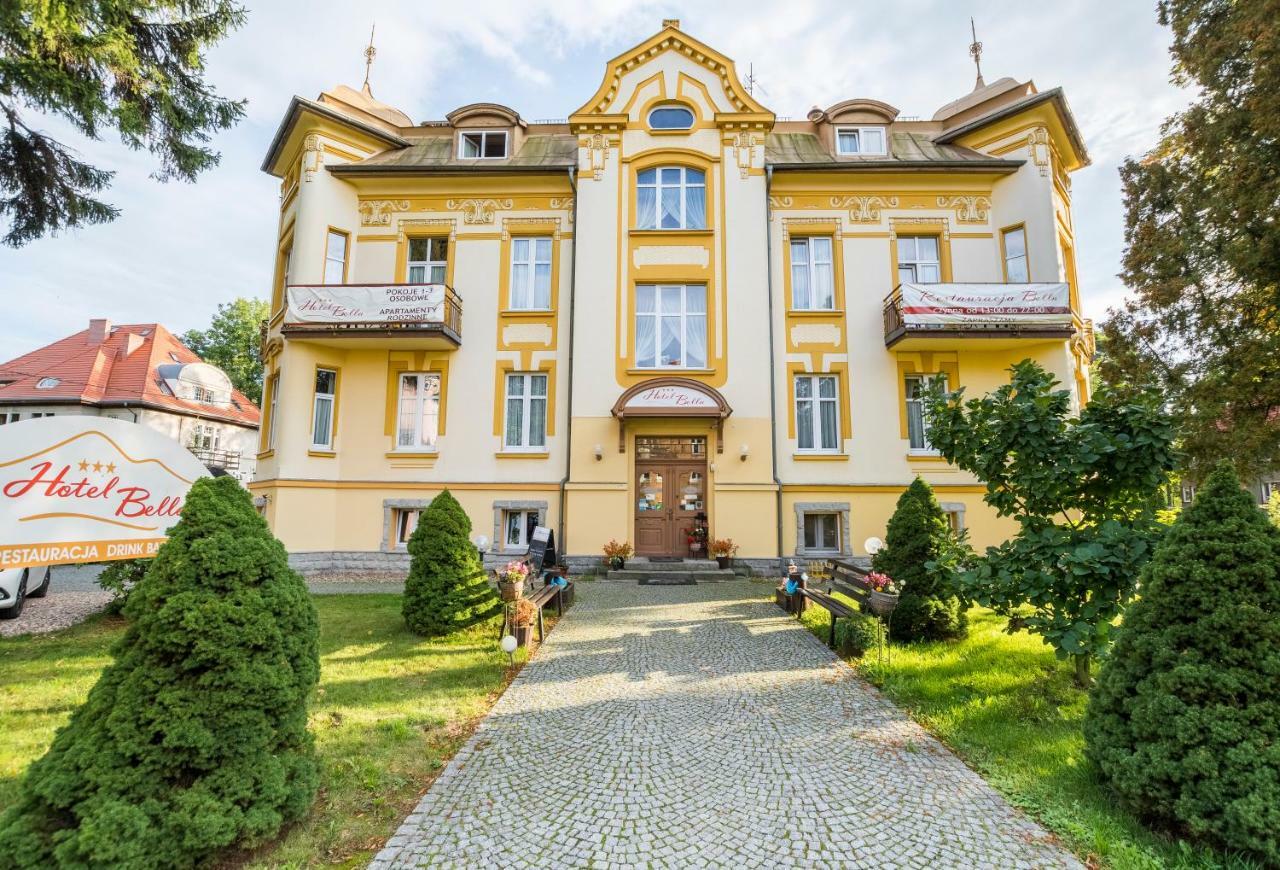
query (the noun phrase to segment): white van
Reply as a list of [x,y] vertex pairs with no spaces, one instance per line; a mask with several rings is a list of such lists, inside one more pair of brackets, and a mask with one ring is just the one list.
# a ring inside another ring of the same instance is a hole
[[[51,581],[51,566],[18,568],[0,570],[0,619],[15,619],[21,614],[27,598],[40,598],[47,594]],[[38,585],[34,588],[30,587],[35,578],[39,578]]]

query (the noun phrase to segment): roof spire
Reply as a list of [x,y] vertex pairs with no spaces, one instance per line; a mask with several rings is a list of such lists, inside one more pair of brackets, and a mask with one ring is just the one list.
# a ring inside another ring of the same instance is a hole
[[969,47],[969,53],[973,57],[977,73],[976,81],[974,90],[977,90],[985,85],[981,70],[980,61],[983,48],[983,44],[977,39],[974,20],[971,16],[971,32],[973,40]]
[[371,96],[371,91],[369,81],[371,68],[376,57],[376,49],[374,46],[374,35],[376,28],[376,21],[371,27],[370,39],[367,47],[364,51],[364,55],[366,60],[366,67],[364,80],[362,90],[367,94]]

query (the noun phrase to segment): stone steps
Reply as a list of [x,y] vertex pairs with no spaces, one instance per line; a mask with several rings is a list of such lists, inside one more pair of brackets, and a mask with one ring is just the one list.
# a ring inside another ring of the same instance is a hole
[[637,583],[651,585],[669,585],[692,584],[733,580],[737,578],[735,572],[729,569],[720,570],[715,568],[689,568],[673,570],[666,570],[671,566],[658,563],[642,567],[632,567],[632,563],[628,561],[628,567],[621,570],[609,570],[603,579],[607,581]]

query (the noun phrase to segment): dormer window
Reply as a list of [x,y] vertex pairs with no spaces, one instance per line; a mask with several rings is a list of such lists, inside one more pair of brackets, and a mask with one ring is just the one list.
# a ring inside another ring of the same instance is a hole
[[36,384],[36,388],[44,390],[48,389],[52,389],[58,386],[61,382],[59,378],[53,377],[41,378]]
[[481,132],[464,132],[459,134],[459,157],[469,159],[484,159],[503,158],[507,157],[507,145],[508,135],[506,131],[483,131]]
[[886,155],[884,127],[874,126],[864,126],[862,127],[841,127],[836,130],[837,152],[840,156],[854,155]]
[[692,111],[686,107],[675,105],[668,105],[655,108],[649,114],[648,118],[649,128],[656,130],[687,130],[692,128],[695,119]]

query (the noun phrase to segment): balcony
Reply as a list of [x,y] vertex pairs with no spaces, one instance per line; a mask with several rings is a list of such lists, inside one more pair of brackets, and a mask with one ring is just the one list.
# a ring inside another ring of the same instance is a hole
[[956,349],[956,342],[982,342],[977,349],[988,350],[1008,349],[1029,343],[1068,339],[1076,332],[1066,283],[989,284],[938,283],[934,284],[902,284],[886,297],[883,308],[885,347],[904,350]]
[[461,346],[461,302],[454,290],[445,284],[400,283],[394,284],[292,285],[287,288],[287,306],[281,331],[285,339],[345,347],[385,344],[387,339],[394,339],[397,347],[452,350]]
[[193,446],[188,449],[202,463],[208,468],[213,469],[217,468],[230,472],[235,472],[240,469],[241,455],[240,451],[232,451],[208,447]]

